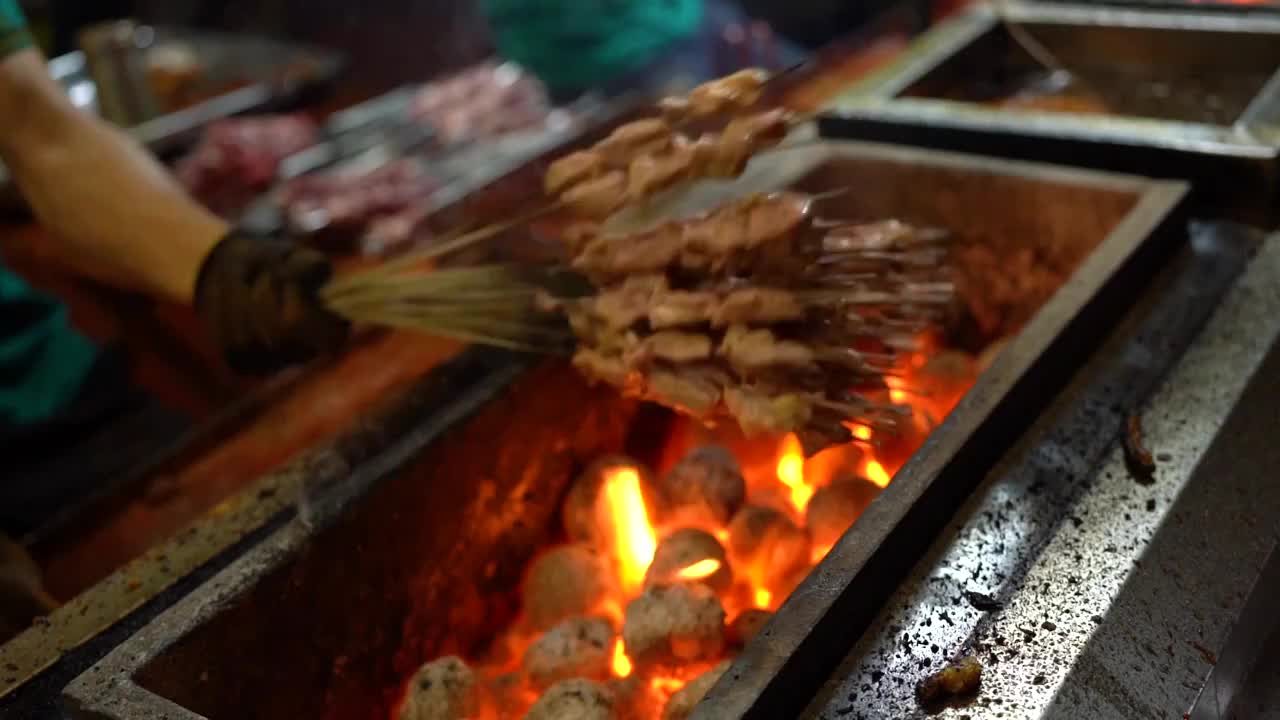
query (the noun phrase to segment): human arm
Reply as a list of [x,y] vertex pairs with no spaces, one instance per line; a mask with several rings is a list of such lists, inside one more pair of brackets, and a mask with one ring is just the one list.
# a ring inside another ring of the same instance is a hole
[[124,133],[78,110],[49,76],[40,52],[28,47],[0,61],[0,154],[36,215],[65,247],[65,255],[93,264],[159,297],[182,303],[192,303],[200,264],[230,227],[189,198],[166,171]]
[[62,246],[59,255],[73,259],[80,269],[90,268],[163,299],[196,306],[233,367],[242,371],[268,371],[338,346],[348,333],[346,323],[325,310],[317,294],[332,272],[324,256],[288,244],[245,236],[192,200],[161,166],[123,132],[75,108],[46,72],[44,58],[31,47],[14,0],[0,0],[0,154],[38,218],[51,231],[49,240]]

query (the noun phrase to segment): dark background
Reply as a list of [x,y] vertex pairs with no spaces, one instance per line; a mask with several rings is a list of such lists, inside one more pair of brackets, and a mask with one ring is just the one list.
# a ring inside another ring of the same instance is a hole
[[[54,55],[74,50],[76,31],[86,25],[114,18],[133,17],[149,22],[249,31],[318,44],[344,52],[351,61],[350,75],[367,86],[387,86],[418,80],[476,61],[490,52],[484,18],[472,0],[267,0],[22,0],[47,51]],[[778,32],[803,45],[816,48],[893,4],[887,0],[736,0],[751,16],[770,22]]]

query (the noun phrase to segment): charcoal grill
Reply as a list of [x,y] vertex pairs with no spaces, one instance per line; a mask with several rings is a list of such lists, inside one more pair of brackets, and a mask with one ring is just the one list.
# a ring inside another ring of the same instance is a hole
[[1248,219],[1267,215],[1276,190],[1276,161],[1280,140],[1274,128],[1280,115],[1280,19],[1182,10],[1139,10],[1089,5],[1009,3],[1005,12],[1069,69],[1096,85],[1126,73],[1118,88],[1161,83],[1174,91],[1193,82],[1199,92],[1215,95],[1223,104],[1219,118],[1194,117],[1186,106],[1173,114],[1150,103],[1120,102],[1110,114],[1085,114],[1027,109],[1010,110],[990,105],[999,95],[983,92],[982,84],[999,87],[1011,79],[1043,69],[1012,37],[995,11],[985,5],[967,11],[923,34],[902,57],[834,101],[823,124],[824,135],[887,142],[907,142],[930,147],[1192,180],[1207,209]]
[[[454,387],[465,386],[495,370],[482,360],[453,365],[441,373],[427,373],[460,350],[456,344],[403,334],[374,332],[357,339],[340,357],[280,377],[235,403],[214,420],[26,539],[46,566],[46,582],[57,596],[72,600],[26,632],[0,646],[0,717],[33,705],[47,706],[47,699],[136,628],[235,557],[242,548],[277,525],[296,498],[300,484],[329,472],[363,463],[434,405],[444,402]],[[615,124],[630,119],[638,109],[634,98],[621,98],[576,127],[553,148],[542,148],[535,157],[476,167],[474,175],[442,189],[428,224],[440,232],[507,212],[514,214],[541,198],[541,176],[552,158],[599,140]],[[541,250],[524,235],[513,231],[480,248],[447,259],[458,262],[537,260]],[[132,513],[143,497],[165,485],[187,505],[175,518],[152,512]],[[351,417],[315,417],[311,408],[337,384]],[[239,454],[219,452],[239,440]],[[190,506],[203,508],[196,522],[191,522]],[[287,425],[290,432],[276,434],[274,425]]]
[[[533,549],[552,538],[556,510],[572,476],[601,454],[624,451],[646,460],[673,417],[665,411],[621,400],[614,393],[588,388],[560,361],[526,369],[514,362],[508,370],[475,384],[347,475],[307,484],[299,513],[229,568],[158,618],[66,689],[65,700],[75,716],[99,718],[387,717],[402,679],[426,658],[472,649],[515,612],[515,585]],[[1061,385],[1172,248],[1184,238],[1180,208],[1188,187],[1180,183],[869,144],[843,143],[788,153],[749,180],[763,187],[851,188],[838,213],[848,217],[891,217],[952,228],[961,238],[1007,248],[1026,243],[1073,243],[1083,259],[1072,277],[1036,315],[888,489],[785,605],[765,633],[767,640],[752,643],[700,711],[699,717],[791,717],[861,633],[901,577],[991,465]]]

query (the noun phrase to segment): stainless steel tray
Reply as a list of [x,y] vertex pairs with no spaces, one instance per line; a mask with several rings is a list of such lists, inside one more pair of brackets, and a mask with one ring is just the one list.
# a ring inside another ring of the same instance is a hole
[[[217,120],[248,112],[281,109],[303,98],[306,93],[329,84],[337,77],[345,61],[337,54],[321,49],[259,37],[190,30],[178,27],[141,27],[137,29],[143,49],[177,45],[187,48],[199,60],[210,83],[224,83],[239,79],[241,86],[180,110],[157,115],[127,128],[138,141],[157,154],[171,153],[195,139],[202,128]],[[84,110],[100,115],[99,90],[89,70],[89,64],[84,52],[77,51],[52,59],[49,63],[49,74],[63,86],[74,104]],[[11,210],[21,208],[21,199],[13,187],[6,169],[0,165],[0,207]],[[304,66],[307,72],[294,74],[281,73],[284,68]]]
[[1016,3],[1005,11],[1069,68],[1087,78],[1089,68],[1119,69],[1127,74],[1209,83],[1231,81],[1220,115],[1231,116],[1233,103],[1239,114],[1226,122],[1189,119],[1182,113],[1089,114],[995,107],[961,85],[1019,69],[1035,68],[1034,61],[1014,42],[994,11],[985,6],[972,9],[922,35],[899,60],[855,86],[832,103],[821,123],[824,135],[914,144],[1193,180],[1212,205],[1249,211],[1268,205],[1275,194],[1280,127],[1280,18],[1197,12],[1165,12],[1045,3]]
[[1276,0],[1074,0],[1083,4],[1114,7],[1128,7],[1148,9],[1170,9],[1228,13],[1239,15],[1263,14],[1280,12],[1280,1]]

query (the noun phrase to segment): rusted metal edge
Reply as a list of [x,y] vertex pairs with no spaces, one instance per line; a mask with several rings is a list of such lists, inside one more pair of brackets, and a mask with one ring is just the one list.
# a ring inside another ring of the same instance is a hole
[[315,490],[342,486],[354,468],[372,459],[410,428],[416,427],[424,413],[446,406],[475,386],[492,386],[495,377],[506,378],[513,368],[525,368],[523,356],[475,347],[439,366],[395,400],[386,403],[333,441],[307,451],[281,469],[263,476],[239,493],[220,504],[193,525],[118,570],[0,648],[0,701],[54,664],[65,655],[172,588],[177,582],[248,536],[291,514],[300,500],[312,501]]
[[[197,720],[201,717],[136,685],[132,674],[215,615],[291,556],[314,536],[317,527],[325,527],[339,515],[348,502],[359,498],[393,467],[432,442],[499,395],[532,366],[536,359],[478,347],[449,363],[464,374],[480,374],[467,382],[465,391],[456,390],[457,374],[444,368],[432,372],[426,383],[435,389],[402,413],[420,423],[391,441],[378,443],[380,450],[359,462],[339,461],[337,470],[326,473],[330,478],[345,473],[341,486],[333,487],[327,497],[304,499],[319,506],[308,518],[293,517],[193,593],[188,594],[127,642],[69,685],[62,694],[66,705],[79,717],[165,718],[171,720]],[[317,475],[310,466],[299,467],[287,483],[294,496],[307,491],[306,480]],[[112,688],[103,693],[104,682]]]

